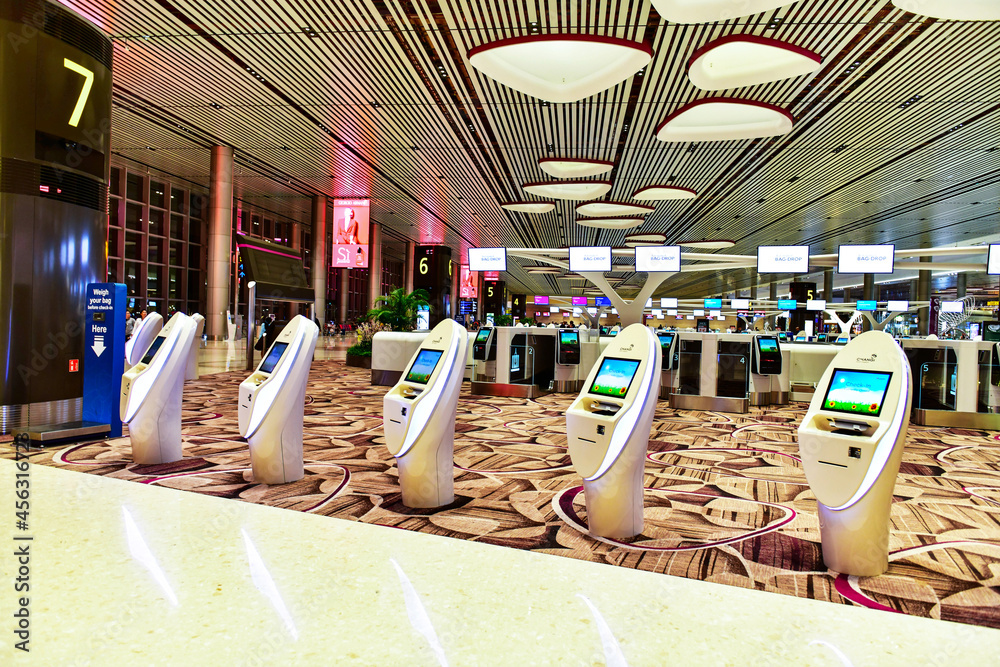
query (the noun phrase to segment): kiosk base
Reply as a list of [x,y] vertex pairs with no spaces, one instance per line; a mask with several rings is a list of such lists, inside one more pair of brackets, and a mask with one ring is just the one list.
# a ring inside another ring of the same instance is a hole
[[672,393],[669,398],[670,408],[686,410],[713,411],[742,414],[749,412],[749,401],[745,398],[736,398]]
[[503,397],[534,398],[547,395],[552,392],[548,390],[544,390],[536,385],[528,384],[510,384],[490,382],[484,382],[472,381],[470,391],[474,395],[499,396]]
[[256,482],[267,484],[282,484],[296,481],[304,477],[303,448],[303,423],[301,419],[288,419],[285,423],[287,427],[284,431],[279,432],[262,429],[248,439],[253,477]]
[[820,523],[823,561],[828,568],[842,574],[865,577],[883,574],[888,568],[889,534],[889,506],[882,511],[863,501],[843,510],[833,510],[817,502]]
[[789,396],[788,392],[774,391],[767,391],[763,392],[750,392],[748,396],[750,406],[786,405],[789,401]]
[[[454,438],[454,423],[440,444],[434,456],[417,456],[412,450],[405,455],[396,459],[403,504],[407,507],[418,509],[442,507],[454,502],[454,475],[453,460]],[[420,449],[420,443],[416,443],[414,449]]]
[[[170,392],[176,395],[161,406],[153,405],[142,408],[128,425],[128,430],[131,443],[133,461],[137,464],[146,465],[169,463],[181,460],[183,456],[181,433],[181,407],[180,392]],[[183,374],[177,375],[183,382]]]
[[[583,484],[588,526],[590,533],[602,537],[620,539],[633,537],[641,533],[644,527],[643,510],[643,489],[642,485],[643,465],[639,464],[627,466],[628,470],[620,470],[612,471],[595,480],[584,480]],[[619,479],[623,475],[629,475],[632,479],[625,480]]]
[[957,427],[982,430],[1000,430],[1000,414],[994,413],[970,412],[964,412],[949,410],[934,410],[914,409],[911,413],[911,419],[914,424],[929,426]]

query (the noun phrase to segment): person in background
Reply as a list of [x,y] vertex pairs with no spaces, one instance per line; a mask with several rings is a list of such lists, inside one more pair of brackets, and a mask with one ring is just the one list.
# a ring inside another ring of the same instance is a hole
[[134,329],[135,321],[130,310],[127,310],[126,313],[125,328],[125,332],[126,340],[129,340],[131,337]]
[[144,320],[147,316],[148,312],[144,309],[141,311],[140,318]]

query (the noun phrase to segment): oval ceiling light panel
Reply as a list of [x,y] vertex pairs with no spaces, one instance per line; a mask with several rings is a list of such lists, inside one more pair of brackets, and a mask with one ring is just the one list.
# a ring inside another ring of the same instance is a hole
[[644,215],[656,211],[654,207],[624,202],[604,201],[595,201],[576,205],[576,211],[578,215],[594,217],[608,217],[612,216],[617,217],[623,216]]
[[708,23],[726,20],[767,11],[790,4],[795,0],[651,0],[653,6],[662,17],[673,23]]
[[610,191],[613,184],[609,181],[548,181],[527,183],[521,186],[526,192],[538,196],[559,199],[580,201],[598,198]]
[[541,170],[555,178],[580,178],[596,176],[611,171],[614,166],[613,162],[600,160],[557,158],[541,158],[538,163]]
[[511,211],[532,214],[541,214],[549,212],[555,208],[555,203],[549,202],[515,201],[517,202],[507,202],[500,204],[501,208]]
[[555,103],[567,103],[579,101],[613,87],[646,66],[652,58],[652,49],[646,44],[618,38],[583,34],[553,34],[509,38],[478,46],[468,51],[468,58],[473,67],[492,79],[532,97]]
[[660,245],[665,244],[667,238],[665,234],[659,233],[637,233],[626,236],[624,242],[625,246],[631,248],[642,245]]
[[643,218],[619,217],[621,218],[577,218],[576,223],[585,227],[608,229],[629,229],[640,225],[646,220]]
[[734,241],[730,240],[710,240],[705,239],[698,241],[681,241],[674,244],[685,248],[700,249],[712,249],[714,250],[728,248],[735,245]]
[[730,35],[709,43],[695,51],[688,63],[688,76],[692,84],[699,89],[713,91],[744,87],[796,77],[816,71],[822,65],[822,58],[816,53],[782,41],[754,35]]
[[697,192],[688,188],[664,185],[654,185],[642,188],[633,193],[632,198],[641,201],[656,201],[669,200],[692,199],[697,197]]
[[983,21],[1000,20],[1000,4],[995,0],[893,0],[893,4],[899,9],[920,15],[947,20]]
[[793,129],[793,117],[782,108],[762,102],[722,97],[695,100],[672,113],[656,128],[656,138],[662,141],[680,142],[685,141],[715,141],[759,138],[784,135]]
[[556,267],[546,267],[528,267],[526,270],[527,273],[532,274],[561,274],[563,270]]

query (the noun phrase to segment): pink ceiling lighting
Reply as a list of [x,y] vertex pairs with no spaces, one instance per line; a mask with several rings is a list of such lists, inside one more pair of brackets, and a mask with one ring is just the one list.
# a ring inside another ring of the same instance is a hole
[[612,185],[611,181],[546,181],[526,183],[521,186],[529,194],[557,199],[581,201],[593,199],[603,196],[611,189]]
[[795,0],[651,0],[653,6],[662,17],[672,23],[711,23],[768,11],[791,3]]
[[647,65],[652,57],[652,50],[647,44],[618,38],[583,34],[551,34],[516,37],[495,41],[471,49],[467,54],[471,65],[485,75],[507,86],[530,96],[553,103],[567,103],[579,101],[617,85]]
[[724,97],[714,97],[694,101],[671,113],[656,129],[656,138],[662,141],[721,141],[768,137],[786,134],[792,130],[794,119],[790,113],[779,107],[763,102]]
[[692,84],[701,90],[714,91],[739,88],[796,77],[816,71],[822,65],[822,58],[814,52],[782,41],[755,35],[730,35],[711,42],[695,51],[688,63],[688,76]]
[[632,198],[636,200],[645,201],[675,200],[692,199],[697,197],[697,192],[688,188],[665,185],[653,185],[639,189],[632,194]]
[[561,158],[542,158],[537,162],[542,171],[555,178],[580,178],[596,176],[611,171],[615,164],[610,161],[585,159]]

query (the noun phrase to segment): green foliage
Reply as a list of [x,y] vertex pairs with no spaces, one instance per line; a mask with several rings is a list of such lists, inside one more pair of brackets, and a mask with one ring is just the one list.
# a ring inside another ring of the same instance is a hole
[[524,326],[528,327],[532,327],[536,326],[536,320],[527,316],[520,321]]
[[509,314],[503,313],[505,314],[494,315],[494,326],[513,326],[513,317]]
[[368,357],[372,357],[372,346],[370,340],[367,344],[357,343],[349,348],[347,351],[347,355],[351,356]]
[[418,313],[418,307],[429,305],[429,295],[425,289],[416,289],[408,295],[402,287],[391,290],[390,295],[378,297],[375,302],[377,307],[369,311],[368,316],[369,320],[389,326],[392,331],[411,331],[416,328]]

